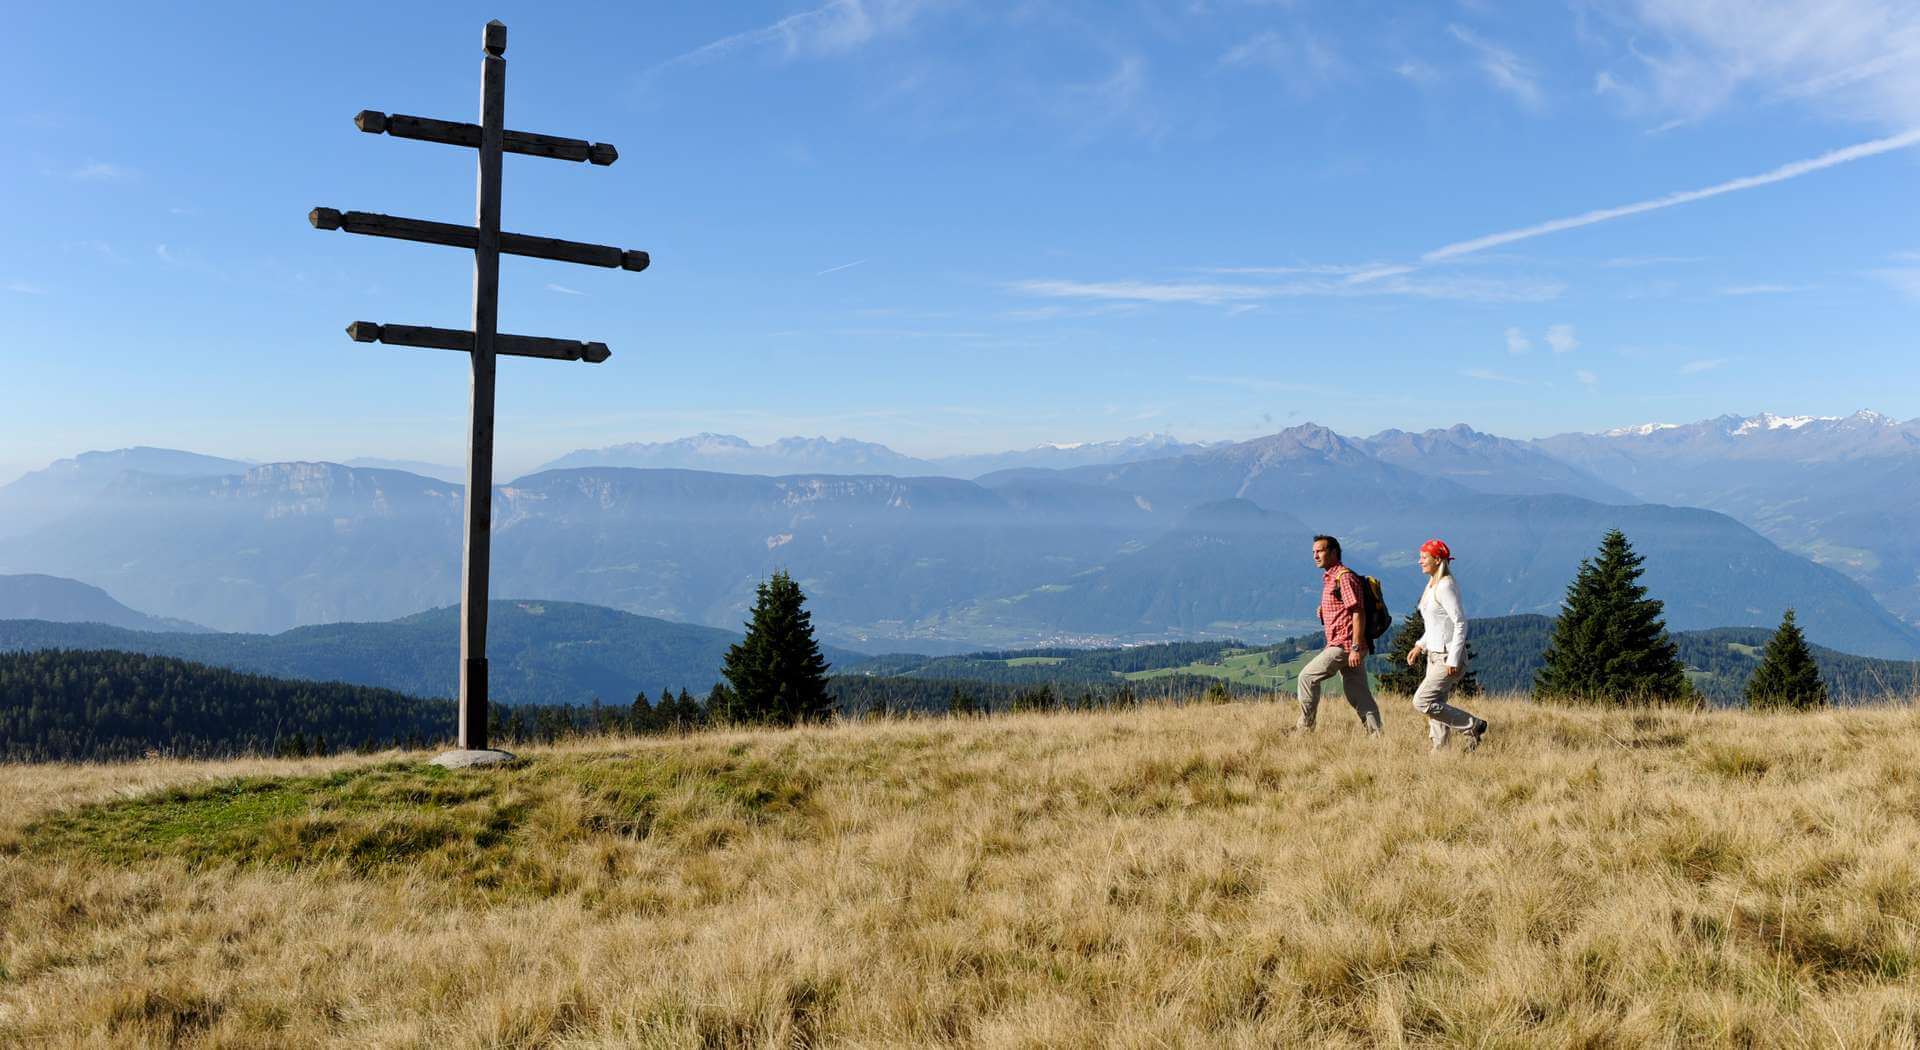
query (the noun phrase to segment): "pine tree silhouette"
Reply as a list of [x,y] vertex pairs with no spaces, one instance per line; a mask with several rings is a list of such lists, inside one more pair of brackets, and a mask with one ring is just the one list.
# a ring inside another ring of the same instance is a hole
[[1384,658],[1387,667],[1378,674],[1379,687],[1385,691],[1411,696],[1422,682],[1424,668],[1408,665],[1407,658],[1414,644],[1424,633],[1424,618],[1416,606],[1402,621]]
[[832,701],[826,685],[827,664],[813,635],[810,614],[804,610],[804,593],[783,570],[759,585],[744,640],[728,649],[722,671],[731,689],[730,720],[791,725],[799,722],[825,720],[830,714]]
[[1763,661],[1747,682],[1745,700],[1751,708],[1788,708],[1809,709],[1827,706],[1829,701],[1827,689],[1811,651],[1795,620],[1794,610],[1787,609],[1780,625],[1766,646]]
[[1644,562],[1617,528],[1606,535],[1595,558],[1581,562],[1554,630],[1533,690],[1535,698],[1620,704],[1674,701],[1692,696],[1692,690],[1662,620],[1663,602],[1646,597],[1646,588],[1638,583]]

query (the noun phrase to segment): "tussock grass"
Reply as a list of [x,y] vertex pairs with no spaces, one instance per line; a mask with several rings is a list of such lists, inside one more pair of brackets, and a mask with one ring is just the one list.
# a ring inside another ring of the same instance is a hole
[[1510,699],[1475,702],[1497,734],[1479,754],[1428,756],[1416,716],[1389,705],[1388,739],[1371,742],[1336,718],[1311,737],[1290,733],[1291,708],[1250,703],[954,721],[885,721],[812,729],[583,742],[532,751],[513,768],[447,773],[401,755],[297,761],[0,767],[0,1044],[108,1046],[770,1046],[1779,1045],[1920,1046],[1920,748],[1920,716],[1912,706],[1803,714],[1545,709]]

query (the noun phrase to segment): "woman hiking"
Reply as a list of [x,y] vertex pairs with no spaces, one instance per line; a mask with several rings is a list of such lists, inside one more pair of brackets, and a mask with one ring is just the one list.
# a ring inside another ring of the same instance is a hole
[[1446,542],[1432,538],[1419,548],[1419,563],[1428,580],[1418,605],[1426,630],[1407,655],[1410,667],[1424,654],[1427,660],[1426,675],[1413,695],[1413,706],[1428,717],[1429,734],[1434,752],[1446,748],[1451,734],[1458,731],[1465,741],[1461,750],[1470,752],[1479,746],[1488,730],[1488,722],[1446,702],[1465,672],[1467,620],[1462,609],[1458,587],[1450,568],[1451,554]]

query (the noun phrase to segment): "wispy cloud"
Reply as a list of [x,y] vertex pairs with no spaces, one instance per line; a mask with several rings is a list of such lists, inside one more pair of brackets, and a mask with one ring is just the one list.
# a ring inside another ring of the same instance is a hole
[[7,291],[16,294],[40,296],[48,294],[48,290],[42,286],[28,282],[20,281],[12,281],[5,286]]
[[920,0],[834,0],[819,7],[793,14],[769,24],[726,36],[657,64],[646,72],[650,76],[677,66],[697,65],[720,60],[737,53],[764,49],[776,52],[783,58],[832,56],[851,52],[881,36],[904,30],[925,6]]
[[1579,343],[1573,325],[1564,323],[1550,326],[1545,337],[1548,345],[1555,354],[1567,354],[1578,348]]
[[1085,305],[1069,305],[1054,304],[1003,311],[994,316],[1002,320],[1028,322],[1083,318],[1135,312],[1143,308],[1146,304],[1128,301],[1116,301]]
[[1906,296],[1920,301],[1920,268],[1882,268],[1869,271],[1871,276]]
[[1268,284],[1221,282],[1125,280],[1097,281],[1042,279],[1013,282],[1007,286],[1011,291],[1036,297],[1145,303],[1188,303],[1212,305],[1310,297],[1396,296],[1420,299],[1500,303],[1543,302],[1558,298],[1565,290],[1564,282],[1533,278],[1507,279],[1454,276],[1415,279],[1399,274],[1357,283],[1349,279],[1298,280]]
[[1627,14],[1618,20],[1626,49],[1637,59],[1639,76],[1622,74],[1634,82],[1618,93],[1623,103],[1643,112],[1669,115],[1682,122],[1701,120],[1746,94],[1763,103],[1815,103],[1849,120],[1868,119],[1896,129],[1920,123],[1920,7],[1886,0],[1772,0],[1766,3],[1739,3],[1734,0],[1632,0],[1613,9]]
[[1394,72],[1403,78],[1413,83],[1424,86],[1437,82],[1440,78],[1439,72],[1432,66],[1416,60],[1409,60],[1400,63],[1394,67]]
[[159,243],[155,245],[155,255],[164,263],[171,265],[179,265],[180,261],[169,249],[165,243]]
[[1728,296],[1742,296],[1784,294],[1806,291],[1809,286],[1772,283],[1758,283],[1754,284],[1729,286],[1720,289],[1720,294]]
[[1531,339],[1518,327],[1509,327],[1504,332],[1506,347],[1509,353],[1515,355],[1520,355],[1530,352],[1533,347]]
[[1272,30],[1263,31],[1239,43],[1221,55],[1217,62],[1220,67],[1253,67],[1277,74],[1290,91],[1299,96],[1307,96],[1345,75],[1347,67],[1337,50],[1327,41],[1298,27],[1286,33]]
[[910,339],[938,339],[979,340],[997,338],[992,333],[976,331],[934,330],[899,328],[848,328],[835,330],[832,334],[846,337]]
[[1590,370],[1581,369],[1574,372],[1575,376],[1578,381],[1584,385],[1591,387],[1598,384],[1598,376]]
[[1513,385],[1530,385],[1528,381],[1523,379],[1485,369],[1476,368],[1464,370],[1459,373],[1465,377],[1478,380]]
[[869,260],[863,259],[854,261],[827,268],[816,272],[815,277],[822,276],[846,270],[855,267],[859,266]]
[[1040,297],[1166,303],[1197,303],[1210,304],[1270,298],[1277,294],[1271,286],[1196,282],[1160,282],[1133,280],[1094,282],[1051,279],[1017,281],[1009,287],[1016,292]]
[[1902,133],[1830,151],[1817,157],[1785,164],[1764,173],[1738,178],[1700,189],[1671,193],[1661,197],[1611,208],[1599,209],[1577,215],[1446,245],[1422,255],[1422,261],[1436,262],[1531,238],[1685,204],[1725,194],[1780,182],[1846,163],[1920,144],[1920,127]]
[[1599,265],[1606,268],[1633,268],[1651,266],[1685,264],[1705,261],[1705,257],[1697,256],[1631,256],[1629,257],[1616,257],[1601,261]]
[[556,293],[573,296],[587,296],[588,293],[554,282],[549,282],[545,284],[545,290]]
[[1346,276],[1364,273],[1392,264],[1379,263],[1361,264],[1309,264],[1270,266],[1210,267],[1195,267],[1194,272],[1222,274],[1264,275],[1313,275]]
[[1099,80],[1069,85],[1060,93],[1056,107],[1060,118],[1078,128],[1083,135],[1120,129],[1154,140],[1165,133],[1169,125],[1152,97],[1146,59],[1137,53],[1116,56],[1111,73]]
[[1531,66],[1512,52],[1483,39],[1459,25],[1449,25],[1449,33],[1477,53],[1481,70],[1496,87],[1512,96],[1525,108],[1536,112],[1545,108],[1545,98],[1538,84],[1538,76]]
[[70,177],[78,181],[95,182],[117,182],[131,180],[135,174],[134,170],[125,166],[108,162],[90,160],[70,172]]
[[1679,367],[1679,373],[1685,375],[1697,374],[1717,369],[1729,363],[1730,358],[1714,358],[1689,361]]

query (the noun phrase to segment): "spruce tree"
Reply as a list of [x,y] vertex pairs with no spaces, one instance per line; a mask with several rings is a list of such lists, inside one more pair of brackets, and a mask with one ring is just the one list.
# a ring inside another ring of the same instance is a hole
[[636,695],[629,709],[628,719],[630,730],[637,734],[651,733],[659,728],[657,716],[654,708],[648,699],[644,690],[640,690]]
[[1810,709],[1828,705],[1827,689],[1811,651],[1795,620],[1794,610],[1787,609],[1780,625],[1766,646],[1763,661],[1748,681],[1744,697],[1751,708],[1787,708]]
[[1569,590],[1532,690],[1536,698],[1623,704],[1673,701],[1691,696],[1693,692],[1662,620],[1663,602],[1646,597],[1646,588],[1637,582],[1643,571],[1643,561],[1619,529],[1608,531],[1595,558],[1582,561]]
[[1424,667],[1408,665],[1407,658],[1414,644],[1425,632],[1423,616],[1416,606],[1403,620],[1400,629],[1394,634],[1391,646],[1384,658],[1386,666],[1377,676],[1379,686],[1383,690],[1411,697],[1423,680]]
[[825,720],[831,712],[831,699],[826,682],[827,665],[814,638],[809,613],[803,608],[805,597],[797,584],[783,570],[759,585],[744,640],[728,649],[722,671],[730,686],[732,720],[790,725],[803,721]]
[[716,682],[711,688],[704,705],[706,723],[713,725],[725,725],[741,721],[735,709],[734,696],[723,683]]

